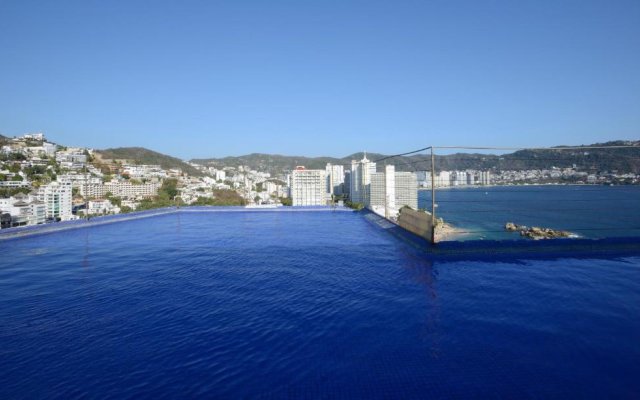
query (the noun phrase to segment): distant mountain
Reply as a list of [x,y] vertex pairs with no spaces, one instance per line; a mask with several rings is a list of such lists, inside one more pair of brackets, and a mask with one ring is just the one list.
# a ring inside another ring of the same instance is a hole
[[[490,170],[519,170],[575,167],[585,171],[616,171],[620,173],[640,173],[640,141],[613,141],[580,147],[636,146],[634,148],[586,149],[566,149],[577,146],[562,146],[541,150],[523,150],[501,155],[477,153],[458,153],[447,155],[435,155],[436,171],[473,169]],[[361,160],[364,154],[360,152],[342,158],[328,157],[313,157],[274,155],[255,153],[243,156],[205,159],[193,159],[191,162],[214,167],[236,167],[242,165],[256,170],[265,171],[277,175],[289,172],[297,166],[302,165],[310,169],[324,169],[327,163],[340,164],[349,167],[352,160]],[[395,165],[398,171],[419,171],[430,170],[431,160],[427,152],[415,155],[395,157],[380,160],[388,156],[377,153],[367,153],[367,159],[378,162],[378,168],[380,172],[385,164]],[[437,149],[436,154],[443,151]]]
[[178,168],[192,176],[203,176],[204,174],[197,169],[179,159],[141,147],[124,147],[120,148],[112,148],[95,151],[104,159],[122,159],[129,160],[141,164],[146,164],[159,165],[164,169],[171,169]]

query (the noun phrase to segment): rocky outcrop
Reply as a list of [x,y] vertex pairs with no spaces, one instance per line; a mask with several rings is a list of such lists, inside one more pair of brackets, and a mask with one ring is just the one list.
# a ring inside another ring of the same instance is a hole
[[570,232],[561,230],[556,230],[548,228],[533,227],[529,227],[515,224],[511,222],[507,222],[505,225],[505,230],[512,232],[519,232],[521,236],[535,240],[544,239],[568,238],[576,236]]

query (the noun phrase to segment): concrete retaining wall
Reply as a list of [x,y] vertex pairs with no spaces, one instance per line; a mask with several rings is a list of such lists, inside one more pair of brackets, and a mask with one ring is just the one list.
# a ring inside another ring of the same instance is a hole
[[398,225],[411,232],[430,241],[432,240],[432,230],[431,215],[427,213],[417,211],[407,208],[403,208],[398,218]]

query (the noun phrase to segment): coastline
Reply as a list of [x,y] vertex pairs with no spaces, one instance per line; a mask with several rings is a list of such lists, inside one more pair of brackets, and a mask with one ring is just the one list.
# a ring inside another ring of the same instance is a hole
[[437,225],[435,231],[435,238],[436,242],[447,241],[456,241],[471,234],[467,232],[446,222]]
[[[501,184],[479,185],[468,185],[446,186],[435,187],[435,190],[456,190],[489,188],[518,187],[528,187],[535,186],[533,187],[564,186],[593,187],[617,187],[640,186],[636,184],[623,185],[615,184],[598,184],[576,183],[526,183],[522,184]],[[417,191],[431,191],[431,187],[418,187]]]

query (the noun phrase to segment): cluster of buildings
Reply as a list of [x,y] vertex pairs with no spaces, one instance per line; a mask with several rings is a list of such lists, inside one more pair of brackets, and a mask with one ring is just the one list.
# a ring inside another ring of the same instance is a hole
[[285,181],[286,177],[275,178],[268,172],[258,171],[242,165],[235,167],[231,166],[217,167],[190,163],[190,165],[207,175],[189,184],[187,181],[181,191],[182,200],[189,205],[199,197],[208,198],[214,196],[213,190],[234,190],[244,198],[247,204],[272,205],[281,205],[281,199],[289,197],[289,189]]
[[[43,133],[33,133],[3,141],[0,147],[0,220],[2,228],[76,219],[82,216],[112,214],[134,210],[145,200],[155,198],[167,178],[177,180],[177,200],[184,204],[203,204],[202,199],[213,199],[223,190],[234,191],[245,199],[246,204],[272,206],[286,204],[297,206],[327,205],[346,201],[366,207],[381,215],[394,220],[402,207],[418,208],[418,188],[432,188],[431,171],[398,172],[393,165],[378,166],[364,155],[363,160],[352,160],[350,164],[326,164],[325,169],[308,169],[301,165],[289,173],[276,176],[244,166],[206,166],[193,163],[188,163],[200,171],[202,176],[190,176],[178,168],[164,169],[159,165],[141,165],[132,160],[94,160],[98,156],[92,149],[60,146],[48,141]],[[595,184],[640,183],[640,176],[613,172],[590,173],[579,171],[574,167],[539,170],[501,171],[464,170],[438,171],[433,178],[433,187],[440,188],[473,185],[503,185],[523,183],[546,183],[550,181],[563,181]]]
[[71,220],[76,218],[72,213],[72,189],[69,182],[60,182],[56,181],[25,194],[21,192],[6,198],[0,198],[0,216],[2,220],[2,228],[29,225],[43,224],[47,222]]
[[2,228],[39,224],[77,219],[86,215],[100,215],[120,213],[124,206],[133,211],[142,200],[156,196],[164,179],[171,176],[182,175],[180,171],[165,171],[158,165],[141,165],[122,163],[105,163],[101,169],[89,162],[95,155],[92,149],[61,146],[48,142],[43,133],[33,133],[6,140],[0,148],[0,220]]
[[402,207],[407,206],[414,209],[418,209],[418,200],[417,196],[418,184],[416,172],[396,172],[394,165],[386,165],[382,171],[378,172],[376,163],[368,160],[366,154],[361,161],[352,160],[349,170],[345,170],[343,165],[337,165],[327,164],[325,169],[307,169],[303,166],[296,167],[288,178],[293,206],[311,206],[332,204],[337,198],[360,204],[388,218],[394,218]]
[[560,168],[554,167],[547,169],[521,170],[509,170],[499,171],[494,174],[493,183],[499,185],[505,185],[527,183],[531,184],[542,183],[556,183],[561,182],[572,183],[595,184],[640,184],[640,175],[631,173],[619,173],[616,171],[604,171],[592,172],[580,171],[575,166],[571,168]]
[[[447,171],[446,170],[435,172],[434,177],[435,187],[440,188],[470,185],[474,186],[483,185],[491,185],[492,181],[492,176],[490,171],[471,170],[457,171]],[[417,173],[419,186],[425,188],[431,188],[432,182],[431,171],[419,171]]]

